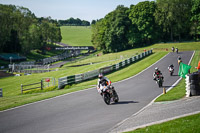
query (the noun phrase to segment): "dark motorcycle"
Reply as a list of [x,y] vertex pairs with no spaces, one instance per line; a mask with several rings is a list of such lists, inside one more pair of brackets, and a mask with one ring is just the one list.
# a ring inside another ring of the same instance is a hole
[[104,100],[104,101],[108,106],[110,104],[111,100],[116,103],[119,101],[119,98],[117,93],[112,85],[104,86],[106,85],[100,87],[103,87],[101,88],[102,92],[102,96]]
[[177,47],[176,50],[175,48],[177,55],[179,51]]
[[174,72],[174,68],[173,67],[169,67],[168,70],[169,70],[170,76],[172,76]]
[[163,85],[163,78],[160,74],[156,79],[156,81],[159,87],[162,87]]

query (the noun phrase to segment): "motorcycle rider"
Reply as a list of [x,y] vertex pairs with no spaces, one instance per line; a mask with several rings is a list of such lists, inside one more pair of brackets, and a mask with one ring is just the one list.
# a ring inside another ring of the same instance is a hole
[[178,56],[178,64],[179,66],[182,61],[181,56]]
[[154,79],[152,80],[157,80],[157,79],[160,75],[161,77],[164,83],[164,80],[163,80],[164,78],[161,72],[157,66],[155,69],[155,71],[153,75]]
[[173,47],[171,48],[174,53],[174,49],[176,48]]
[[98,76],[97,88],[98,92],[102,95],[102,91],[100,85],[107,85],[105,86],[110,85],[111,85],[111,81],[106,77],[102,75],[104,74],[100,73]]
[[178,54],[178,50],[179,51],[177,47],[176,49],[175,49],[177,54]]
[[171,67],[172,70],[174,68],[173,64],[172,64],[168,66],[169,71]]

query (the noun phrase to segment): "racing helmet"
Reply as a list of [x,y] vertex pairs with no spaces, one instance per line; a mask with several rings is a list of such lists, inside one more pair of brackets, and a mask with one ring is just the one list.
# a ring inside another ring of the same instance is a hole
[[98,76],[99,79],[103,78],[103,74],[101,72]]
[[160,69],[157,67],[156,66],[155,71],[158,71]]

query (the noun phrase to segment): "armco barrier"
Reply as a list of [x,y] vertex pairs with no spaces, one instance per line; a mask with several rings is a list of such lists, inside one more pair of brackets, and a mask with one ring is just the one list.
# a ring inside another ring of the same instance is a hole
[[111,66],[106,66],[108,67],[101,68],[97,70],[91,71],[81,74],[74,75],[70,76],[63,77],[58,79],[58,88],[60,89],[66,85],[68,85],[84,81],[90,79],[91,79],[98,76],[99,73],[109,73],[113,71],[115,71],[126,66],[139,60],[151,54],[152,54],[152,50],[148,50],[150,51],[147,51],[136,56],[134,56],[130,58],[118,63]]
[[0,97],[3,97],[3,90],[4,89],[0,88]]

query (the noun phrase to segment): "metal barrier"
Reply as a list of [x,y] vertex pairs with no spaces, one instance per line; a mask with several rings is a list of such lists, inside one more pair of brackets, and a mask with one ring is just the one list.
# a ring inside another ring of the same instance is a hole
[[85,81],[86,80],[91,79],[98,76],[99,73],[109,73],[113,71],[115,71],[126,66],[139,60],[151,54],[152,54],[152,50],[151,50],[144,52],[139,55],[135,56],[123,61],[111,66],[105,67],[97,70],[91,71],[81,74],[74,75],[70,76],[63,77],[58,79],[58,88],[60,89],[64,86],[69,84],[73,84],[79,82]]
[[3,97],[3,90],[4,89],[0,88],[0,97]]

